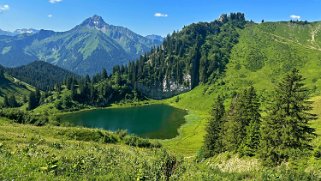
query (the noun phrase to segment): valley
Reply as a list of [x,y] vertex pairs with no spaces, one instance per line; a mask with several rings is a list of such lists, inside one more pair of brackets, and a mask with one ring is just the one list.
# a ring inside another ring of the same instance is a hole
[[[108,30],[113,28],[131,34],[129,30],[108,25],[98,16],[91,17],[68,33],[42,32],[28,36],[39,36],[26,51],[47,55],[46,50],[54,42],[74,40],[76,29],[79,42],[87,41],[90,46],[79,48],[78,42],[69,42],[66,57],[74,57],[73,51],[80,52],[85,56],[91,57],[95,48],[110,49],[105,43],[116,48],[116,52],[101,53],[103,57],[113,57],[119,61],[107,68],[100,65],[109,62],[96,57],[94,63],[90,62],[91,68],[84,64],[78,67],[73,64],[63,64],[63,59],[56,59],[62,55],[60,47],[47,59],[51,64],[37,61],[27,65],[12,68],[10,63],[4,65],[9,67],[0,67],[0,100],[3,104],[0,113],[0,160],[4,166],[0,168],[0,179],[21,179],[25,176],[32,180],[75,180],[80,177],[85,180],[297,180],[319,180],[321,176],[321,119],[320,115],[321,95],[321,50],[321,39],[320,22],[289,21],[256,23],[246,20],[243,13],[231,13],[211,22],[203,22],[191,24],[161,40],[162,44],[157,36],[149,36],[148,46],[141,49],[123,48],[132,43],[120,45],[124,36]],[[26,35],[12,37],[0,37],[0,50],[8,45],[17,41],[11,39],[24,39]],[[139,37],[135,40],[137,47],[141,48],[145,38]],[[151,130],[161,128],[155,137],[150,131],[140,132],[147,127]],[[120,57],[130,53],[142,52],[129,58]],[[0,57],[0,63],[5,59],[3,53]],[[302,134],[293,134],[295,129]],[[132,121],[128,116],[137,118]],[[249,121],[242,127],[244,120]],[[43,33],[51,35],[42,37]],[[76,69],[65,68],[69,66]]]

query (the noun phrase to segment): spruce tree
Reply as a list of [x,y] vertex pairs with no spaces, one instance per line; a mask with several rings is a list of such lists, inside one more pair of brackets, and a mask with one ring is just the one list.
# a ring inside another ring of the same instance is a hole
[[237,94],[233,99],[228,113],[226,118],[226,122],[224,124],[224,141],[223,139],[225,149],[228,151],[237,151],[246,133],[245,128],[243,125],[244,123],[243,124],[244,119],[242,119],[243,117],[244,109],[243,111],[244,105],[244,101],[243,94]]
[[101,75],[101,77],[103,80],[108,78],[108,76],[107,72],[105,68],[103,68]]
[[266,164],[278,164],[287,160],[296,156],[294,155],[306,150],[311,149],[311,145],[309,143],[314,134],[314,129],[309,127],[308,123],[316,118],[315,114],[308,113],[312,110],[311,106],[312,102],[308,101],[309,97],[309,91],[303,84],[304,79],[297,69],[293,69],[278,85],[275,91],[275,96],[274,101],[270,107],[270,110],[262,125],[261,156]]
[[207,133],[205,137],[204,150],[204,157],[208,158],[209,157],[213,156],[218,153],[222,152],[223,148],[222,137],[222,130],[224,119],[225,111],[224,104],[224,100],[219,96],[213,106],[212,111],[212,117],[208,124],[207,129],[206,128]]
[[6,95],[5,94],[4,99],[3,106],[6,107],[10,107],[9,100],[8,101],[8,96]]
[[28,110],[32,110],[36,108],[38,106],[38,102],[37,97],[35,93],[36,92],[31,92],[29,95],[28,106]]
[[257,97],[256,92],[253,86],[251,86],[248,90],[246,95],[245,96],[245,110],[246,118],[250,120],[245,121],[250,123],[248,124],[250,125],[246,125],[246,134],[241,145],[239,149],[239,151],[241,155],[254,156],[259,146],[260,140],[260,127],[261,121],[260,108],[260,104]]
[[9,107],[14,108],[14,107],[18,107],[19,105],[16,100],[16,97],[14,95],[10,95],[12,96],[9,96],[8,101]]

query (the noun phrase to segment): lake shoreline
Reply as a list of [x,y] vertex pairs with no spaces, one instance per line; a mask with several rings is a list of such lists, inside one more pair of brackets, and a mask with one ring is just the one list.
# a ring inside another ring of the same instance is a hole
[[155,102],[152,104],[143,104],[132,106],[120,106],[114,107],[89,109],[57,115],[57,118],[62,126],[80,126],[90,128],[94,128],[103,129],[109,131],[126,130],[130,133],[144,138],[153,139],[172,139],[178,136],[180,127],[186,123],[185,115],[188,115],[188,111],[160,102]]

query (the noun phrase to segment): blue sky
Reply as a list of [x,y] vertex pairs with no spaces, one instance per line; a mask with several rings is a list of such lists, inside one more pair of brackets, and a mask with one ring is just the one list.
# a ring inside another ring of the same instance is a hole
[[253,20],[258,22],[264,19],[268,21],[289,20],[291,15],[299,16],[303,20],[307,20],[312,21],[321,20],[321,0],[0,0],[0,29],[11,31],[20,28],[50,29],[57,31],[66,31],[81,23],[85,19],[95,14],[102,16],[107,23],[115,25],[124,26],[142,35],[157,34],[164,36],[189,24],[201,21],[211,21],[219,17],[219,14],[233,12],[244,12],[248,20]]

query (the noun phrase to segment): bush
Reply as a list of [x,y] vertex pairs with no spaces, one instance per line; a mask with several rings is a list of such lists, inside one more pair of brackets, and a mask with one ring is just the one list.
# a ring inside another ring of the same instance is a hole
[[9,119],[16,123],[23,124],[32,124],[38,126],[42,126],[49,122],[48,117],[44,116],[35,116],[23,111],[14,109],[4,109],[0,111],[0,117],[4,117]]
[[58,134],[65,136],[70,139],[74,139],[80,141],[92,141],[106,143],[117,143],[118,141],[117,137],[110,133],[103,131],[98,130],[80,129],[70,129],[66,130],[63,131]]
[[159,143],[153,143],[148,140],[149,139],[144,139],[136,136],[130,135],[128,135],[124,137],[124,143],[130,146],[134,146],[142,148],[160,148],[161,146],[161,144]]
[[321,158],[321,146],[320,146],[314,151],[313,156],[316,158]]

